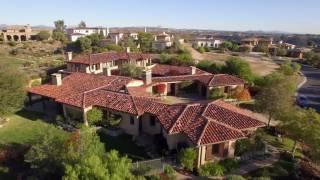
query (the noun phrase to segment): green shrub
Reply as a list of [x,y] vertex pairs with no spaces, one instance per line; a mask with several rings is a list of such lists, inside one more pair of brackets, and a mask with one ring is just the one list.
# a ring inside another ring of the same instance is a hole
[[37,39],[41,41],[48,40],[50,37],[51,36],[49,32],[47,31],[40,31],[37,35]]
[[13,41],[11,41],[7,43],[9,44],[9,45],[13,47],[17,45],[17,43]]
[[222,176],[224,175],[224,171],[225,171],[224,167],[217,163],[208,163],[206,164],[201,166],[198,170],[199,175],[202,176]]
[[209,93],[209,99],[214,99],[212,100],[223,98],[224,96],[224,90],[221,88],[214,88],[210,90]]
[[167,176],[169,180],[175,180],[176,178],[176,173],[172,166],[168,165],[167,164],[164,168],[164,172]]
[[242,139],[237,141],[236,142],[235,155],[238,156],[239,156],[252,149],[252,145],[253,146],[251,142],[250,143],[250,139]]
[[198,52],[203,53],[205,52],[205,48],[204,47],[200,47],[196,50],[198,50]]
[[95,123],[101,122],[103,117],[103,113],[102,110],[101,110],[97,108],[93,108],[87,112],[87,119],[89,124],[92,125],[97,124]]
[[192,171],[194,167],[194,162],[196,158],[196,153],[195,149],[191,148],[187,148],[185,149],[184,149],[180,152],[179,157],[180,162],[183,167],[184,168],[190,171]]
[[204,60],[200,61],[197,65],[197,68],[201,69],[205,71],[209,71],[210,66],[214,63],[213,62],[209,60]]
[[226,159],[224,160],[219,162],[220,165],[224,167],[226,173],[228,173],[234,170],[239,168],[239,162],[233,159]]

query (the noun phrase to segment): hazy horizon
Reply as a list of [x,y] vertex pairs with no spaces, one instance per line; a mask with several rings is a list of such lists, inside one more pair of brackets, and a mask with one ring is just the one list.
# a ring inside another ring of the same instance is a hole
[[320,17],[320,1],[314,0],[299,1],[283,0],[279,1],[275,0],[242,0],[237,1],[227,0],[223,1],[213,0],[200,0],[196,1],[170,0],[157,1],[149,0],[132,1],[126,0],[115,1],[105,0],[86,1],[80,0],[76,2],[69,1],[65,2],[61,0],[51,1],[45,1],[34,0],[24,1],[13,0],[1,3],[4,8],[0,12],[0,17],[6,17],[0,20],[0,24],[25,24],[53,26],[53,22],[59,19],[63,19],[66,25],[76,25],[83,19],[88,26],[125,27],[150,26],[155,27],[159,26],[167,28],[186,29],[196,29],[226,31],[276,31],[292,33],[315,34],[320,34],[320,25],[314,17]]

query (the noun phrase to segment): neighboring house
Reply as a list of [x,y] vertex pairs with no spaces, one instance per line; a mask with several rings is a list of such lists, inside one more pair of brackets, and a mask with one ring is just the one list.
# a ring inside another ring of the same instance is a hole
[[129,63],[134,64],[140,67],[146,67],[151,65],[152,63],[150,55],[141,53],[119,52],[109,52],[93,54],[85,55],[81,55],[74,58],[72,56],[72,52],[67,53],[67,62],[66,60],[67,68],[66,72],[75,72],[90,73],[95,74],[104,73],[107,75],[111,75],[111,71],[116,70],[123,64]]
[[290,50],[288,54],[289,54],[289,56],[294,58],[303,59],[304,57],[304,53],[310,52],[311,50],[312,49],[304,48],[296,48],[291,50]]
[[245,38],[247,39],[242,39],[241,41],[241,45],[248,45],[252,47],[252,48],[258,46],[258,45],[265,46],[269,47],[270,46],[273,44],[273,39],[271,38]]
[[287,50],[292,50],[296,48],[296,45],[288,43],[280,43],[279,42],[278,47],[283,48]]
[[32,39],[36,39],[32,37],[34,36],[39,32],[34,32],[31,27],[30,25],[20,26],[22,25],[16,25],[14,26],[9,26],[2,30],[3,35],[4,39],[5,42],[12,41],[18,42],[31,40]]
[[154,42],[152,44],[152,48],[156,50],[163,50],[172,46],[173,44],[173,40],[174,36],[173,35],[171,36],[168,34],[164,32],[160,34],[154,36]]
[[223,42],[223,40],[217,38],[211,37],[207,38],[205,37],[201,37],[203,38],[198,38],[194,39],[192,44],[197,47],[204,47],[215,48],[219,48],[220,46]]
[[[266,125],[253,117],[253,113],[220,100],[196,102],[169,105],[160,100],[141,92],[145,85],[152,83],[149,74],[145,73],[142,80],[138,80],[121,76],[110,76],[80,73],[73,73],[62,79],[61,74],[52,74],[52,83],[34,87],[28,90],[29,102],[41,100],[46,104],[47,101],[54,101],[67,120],[77,120],[87,124],[87,112],[94,107],[100,108],[106,114],[114,114],[121,117],[120,127],[126,133],[136,137],[142,135],[147,135],[151,136],[158,135],[162,136],[166,141],[169,150],[177,149],[187,146],[197,148],[197,166],[213,161],[228,158],[234,157],[235,145],[237,140],[245,138],[254,132],[258,128]],[[224,83],[228,76],[214,81],[214,76],[205,81],[211,83]],[[201,75],[205,73],[191,67],[191,71],[186,69],[181,70],[182,73],[193,72]],[[172,79],[178,76],[171,76]],[[163,73],[158,70],[158,74]],[[186,77],[189,75],[181,75]]]
[[92,27],[85,27],[83,28],[77,27],[75,28],[69,28],[66,30],[69,40],[73,42],[77,40],[78,38],[87,36],[93,34],[98,33],[96,34],[101,34],[105,37],[108,36],[109,31],[108,28]]

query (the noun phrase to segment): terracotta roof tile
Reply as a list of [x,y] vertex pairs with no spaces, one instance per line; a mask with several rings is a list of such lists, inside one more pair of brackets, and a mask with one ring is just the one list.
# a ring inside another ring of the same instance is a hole
[[[156,76],[169,76],[186,75],[191,75],[192,73],[192,67],[181,66],[177,66],[161,64],[157,64],[152,67],[152,74]],[[196,74],[211,74],[200,69],[196,68]]]

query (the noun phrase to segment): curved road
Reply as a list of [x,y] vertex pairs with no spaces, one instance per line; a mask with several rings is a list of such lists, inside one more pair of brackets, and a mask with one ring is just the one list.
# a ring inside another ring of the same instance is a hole
[[311,107],[315,109],[319,112],[320,112],[320,69],[313,68],[309,66],[303,65],[301,65],[301,72],[306,76],[307,80],[305,84],[298,90],[299,95],[304,95],[307,97],[308,101],[308,107]]

